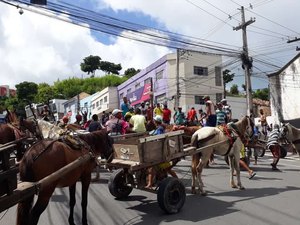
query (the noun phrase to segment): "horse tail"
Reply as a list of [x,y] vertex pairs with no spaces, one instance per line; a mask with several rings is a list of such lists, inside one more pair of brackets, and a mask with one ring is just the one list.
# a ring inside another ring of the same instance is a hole
[[198,147],[198,136],[195,132],[192,136],[191,141],[191,145],[195,147]]
[[32,195],[23,201],[19,202],[17,209],[17,216],[16,225],[25,225],[29,224],[30,212],[33,203],[34,195]]

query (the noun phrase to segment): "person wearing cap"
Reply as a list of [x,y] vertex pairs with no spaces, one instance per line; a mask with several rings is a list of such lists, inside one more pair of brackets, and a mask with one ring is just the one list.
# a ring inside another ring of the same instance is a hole
[[209,96],[204,96],[204,98],[203,98],[205,102],[206,107],[205,108],[207,116],[207,119],[205,127],[206,126],[215,127],[216,125],[216,116],[214,103],[211,101]]
[[170,124],[171,116],[171,111],[168,107],[167,104],[164,104],[163,113],[162,119],[163,117],[163,123],[168,124]]
[[64,115],[61,121],[62,122],[59,122],[58,126],[63,129],[66,128],[67,124],[68,125],[69,120],[68,116],[65,115],[65,117]]
[[129,127],[127,123],[122,119],[122,110],[118,109],[114,109],[112,112],[112,118],[107,121],[105,125],[105,126],[107,130],[110,134],[111,135],[122,135],[126,133]]
[[149,102],[146,102],[146,121],[148,122],[152,120],[153,115],[153,111],[152,107],[151,107]]
[[135,115],[134,115],[130,118],[129,123],[130,123],[132,127],[132,131],[137,133],[142,132],[146,132],[146,121],[145,116],[141,115],[141,111],[140,108],[136,108],[135,111]]
[[[151,189],[153,185],[154,175],[155,177],[156,172],[160,170],[164,170],[172,176],[176,178],[178,178],[176,173],[172,169],[173,165],[169,162],[163,162],[165,163],[160,163],[159,165],[152,167],[151,166],[148,170],[148,179],[147,186],[144,188],[148,188]],[[162,116],[158,115],[154,116],[153,120],[156,126],[156,130],[151,134],[153,135],[157,135],[165,133],[165,128],[163,124],[163,120]]]
[[92,116],[92,120],[90,124],[89,125],[88,130],[89,132],[93,132],[99,130],[103,129],[102,128],[102,127],[99,121],[98,120],[98,116],[99,115],[95,114]]
[[134,114],[134,108],[132,107],[130,107],[128,112],[125,114],[124,118],[125,120],[126,115],[128,118],[128,116],[132,117]]
[[227,100],[226,99],[222,99],[220,102],[222,105],[222,110],[226,113],[227,117],[227,121],[230,122],[232,119],[232,112],[230,107],[231,106],[227,104]]
[[227,115],[222,109],[222,103],[220,102],[218,103],[217,104],[216,117],[216,121],[217,125],[216,123],[217,126],[222,125],[223,125],[227,124],[228,120]]
[[267,147],[271,152],[273,156],[273,162],[270,164],[272,168],[272,170],[276,171],[280,171],[279,170],[277,167],[277,165],[279,161],[281,153],[279,142],[279,140],[281,136],[279,129],[279,125],[278,124],[274,124],[274,128],[269,134],[267,142]]

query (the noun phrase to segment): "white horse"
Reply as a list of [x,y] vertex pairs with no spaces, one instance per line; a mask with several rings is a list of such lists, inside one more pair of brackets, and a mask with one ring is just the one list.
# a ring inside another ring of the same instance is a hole
[[281,133],[283,137],[287,139],[287,140],[293,144],[299,155],[300,155],[300,129],[297,128],[288,123],[287,124],[283,124],[281,129]]
[[65,128],[61,128],[60,126],[53,124],[47,121],[38,119],[37,122],[39,129],[41,132],[44,138],[48,139],[52,139],[56,140],[65,134],[70,134],[72,135],[77,133],[78,134],[82,134],[89,133],[89,132],[85,130],[81,130],[77,127],[72,124],[68,124]]
[[[205,195],[206,193],[203,188],[203,184],[201,176],[204,167],[207,163],[212,153],[219,155],[228,155],[229,160],[229,164],[231,172],[230,183],[232,188],[244,189],[241,183],[239,162],[240,158],[240,151],[242,148],[242,144],[247,145],[248,139],[255,133],[253,132],[254,124],[247,115],[237,122],[227,126],[228,128],[227,130],[225,126],[225,132],[217,127],[204,127],[196,131],[193,135],[191,141],[192,145],[198,148],[207,146],[211,145],[211,147],[205,148],[199,153],[192,156],[192,193],[195,193],[195,184],[197,178],[198,187],[201,194]],[[221,145],[213,145],[212,144],[222,141],[228,141]],[[233,176],[234,176],[234,171],[236,171],[237,185],[235,184]]]

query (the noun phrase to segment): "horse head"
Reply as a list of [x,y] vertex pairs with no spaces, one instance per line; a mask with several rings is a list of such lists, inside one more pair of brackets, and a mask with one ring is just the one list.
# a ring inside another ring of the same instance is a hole
[[20,117],[19,125],[21,130],[24,132],[26,132],[27,129],[33,136],[35,136],[37,139],[42,140],[43,138],[42,133],[41,133],[36,120],[27,120],[22,117]]
[[113,139],[104,128],[101,130],[96,131],[86,134],[78,134],[78,137],[85,141],[89,146],[92,149],[90,149],[95,155],[99,155],[102,157],[103,157],[109,161],[112,160],[113,146]]
[[244,116],[243,118],[238,121],[234,123],[233,129],[235,130],[242,139],[251,139],[253,136],[255,132],[254,131],[255,124],[254,123],[249,116]]

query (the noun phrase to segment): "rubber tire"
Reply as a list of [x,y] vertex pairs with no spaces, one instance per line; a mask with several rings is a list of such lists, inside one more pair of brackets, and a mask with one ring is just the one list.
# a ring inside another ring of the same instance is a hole
[[263,157],[265,154],[265,150],[267,149],[260,147],[262,148],[255,148],[256,152],[257,150],[258,157]]
[[181,181],[176,178],[172,177],[167,177],[169,178],[164,179],[159,187],[157,195],[157,200],[160,207],[164,211],[169,214],[173,214],[178,213],[183,206],[185,202],[186,196],[185,187]]
[[280,145],[280,158],[285,158],[287,154],[287,151],[285,147]]
[[[115,171],[114,171],[110,177],[108,183],[108,187],[111,194],[118,199],[126,198],[132,191],[133,189],[133,187],[126,186],[126,179],[125,174],[123,169],[119,169]],[[132,174],[128,174],[126,175],[129,176],[130,181],[132,178],[132,184],[133,182],[133,178]]]

